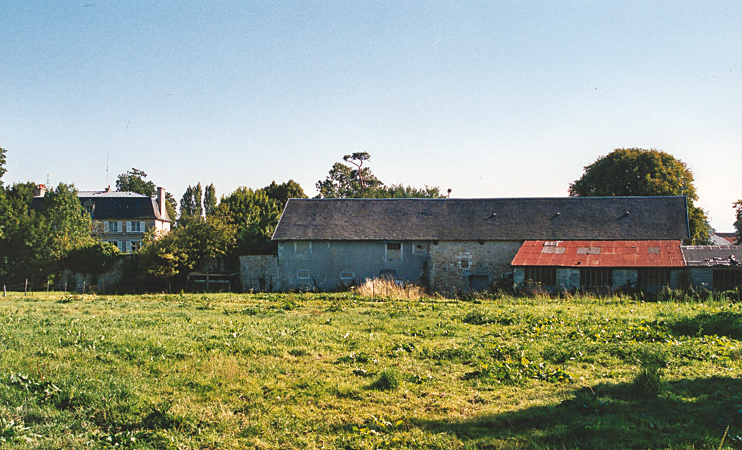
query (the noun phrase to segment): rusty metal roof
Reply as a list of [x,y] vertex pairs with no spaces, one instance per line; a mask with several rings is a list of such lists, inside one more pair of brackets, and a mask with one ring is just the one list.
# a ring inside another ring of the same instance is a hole
[[684,267],[684,261],[680,248],[681,240],[643,240],[621,241],[564,241],[554,242],[539,240],[524,242],[519,251],[512,262],[513,266],[548,266],[571,267]]
[[742,246],[732,246],[734,245],[722,246],[713,245],[711,246],[684,246],[680,248],[687,266],[714,267],[742,267]]

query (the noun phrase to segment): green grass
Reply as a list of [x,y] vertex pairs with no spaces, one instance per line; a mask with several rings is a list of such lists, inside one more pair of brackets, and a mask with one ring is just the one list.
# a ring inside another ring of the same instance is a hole
[[272,448],[430,448],[639,449],[654,448],[693,449],[742,448],[742,305],[718,301],[702,303],[638,303],[625,298],[519,298],[479,299],[469,302],[434,299],[414,301],[375,301],[346,294],[80,296],[61,294],[10,295],[0,299],[0,448],[161,448],[165,449]]

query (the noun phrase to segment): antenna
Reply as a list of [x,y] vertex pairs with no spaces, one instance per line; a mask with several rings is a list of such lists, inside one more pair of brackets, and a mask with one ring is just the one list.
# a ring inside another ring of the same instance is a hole
[[106,157],[107,155],[106,164],[106,186],[109,186],[109,153],[107,150]]
[[51,175],[54,175],[52,174],[47,174],[47,178],[46,183],[47,188],[51,187],[50,186],[50,179]]

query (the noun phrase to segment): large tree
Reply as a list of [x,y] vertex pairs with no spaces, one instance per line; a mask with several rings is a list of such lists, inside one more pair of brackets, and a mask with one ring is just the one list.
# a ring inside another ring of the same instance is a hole
[[133,168],[129,171],[128,171],[123,174],[118,175],[116,183],[116,190],[123,192],[133,192],[152,197],[156,195],[156,185],[151,181],[146,180],[147,174],[139,169]]
[[596,161],[584,168],[584,175],[569,186],[569,195],[590,197],[599,196],[660,196],[685,195],[687,199],[690,231],[690,242],[694,244],[705,244],[710,242],[710,226],[704,211],[693,204],[698,198],[693,183],[693,176],[686,164],[667,153],[655,149],[649,150],[637,148],[619,148],[605,156],[599,157]]
[[203,213],[202,197],[203,193],[200,181],[196,186],[188,186],[181,199],[180,204],[180,218],[195,217],[201,217]]
[[364,163],[370,159],[370,155],[366,152],[358,152],[350,155],[346,155],[342,158],[347,164],[338,162],[334,164],[325,180],[319,180],[316,185],[319,192],[316,198],[408,198],[412,197],[423,198],[443,198],[438,187],[415,188],[401,184],[394,184],[388,187],[372,173],[369,167],[364,167]]

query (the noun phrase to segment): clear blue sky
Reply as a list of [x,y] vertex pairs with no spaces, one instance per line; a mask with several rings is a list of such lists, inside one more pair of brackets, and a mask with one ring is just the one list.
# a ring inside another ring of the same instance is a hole
[[104,189],[109,158],[108,184],[114,185],[116,176],[136,166],[179,198],[189,184],[214,183],[220,196],[240,186],[259,188],[273,181],[297,180],[311,197],[316,194],[315,185],[345,153],[369,151],[372,171],[384,182],[453,189],[452,197],[566,196],[569,184],[581,176],[584,167],[618,147],[658,148],[685,162],[694,173],[700,202],[718,231],[732,231],[734,201],[742,198],[742,1],[513,2],[259,2],[109,1],[93,0],[50,2],[9,0],[0,9],[0,145],[9,151],[5,184],[16,182],[68,182],[83,190]]

